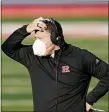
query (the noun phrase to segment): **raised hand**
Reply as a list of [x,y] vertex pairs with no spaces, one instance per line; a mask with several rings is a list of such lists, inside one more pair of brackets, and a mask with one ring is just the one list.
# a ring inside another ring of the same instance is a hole
[[41,21],[45,20],[41,17],[37,19],[36,19],[29,24],[26,29],[28,33],[31,33],[36,30],[41,31],[47,28],[46,24],[43,22]]

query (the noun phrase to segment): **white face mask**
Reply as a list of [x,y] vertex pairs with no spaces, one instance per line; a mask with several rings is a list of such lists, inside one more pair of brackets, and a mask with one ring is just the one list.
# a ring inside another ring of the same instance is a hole
[[44,42],[38,39],[34,42],[33,46],[33,50],[34,54],[40,56],[44,56],[44,55],[46,52],[46,46]]

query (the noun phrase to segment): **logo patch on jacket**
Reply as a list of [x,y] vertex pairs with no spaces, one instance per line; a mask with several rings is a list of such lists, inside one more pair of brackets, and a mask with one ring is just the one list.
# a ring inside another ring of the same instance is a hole
[[70,66],[62,66],[62,73],[66,73],[70,72],[69,67]]

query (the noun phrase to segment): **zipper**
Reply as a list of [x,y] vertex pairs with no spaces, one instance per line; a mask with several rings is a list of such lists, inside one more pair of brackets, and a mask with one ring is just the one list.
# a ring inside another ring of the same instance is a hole
[[62,50],[60,50],[58,58],[56,64],[56,89],[57,93],[56,104],[56,112],[58,111],[58,105],[59,101],[58,100],[59,96],[58,83],[58,74],[59,62],[61,56]]

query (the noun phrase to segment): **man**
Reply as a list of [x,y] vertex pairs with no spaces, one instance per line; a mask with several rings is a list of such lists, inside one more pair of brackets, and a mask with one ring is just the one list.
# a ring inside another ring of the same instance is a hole
[[[32,86],[33,95],[34,109],[35,112],[85,112],[89,112],[93,104],[95,103],[103,96],[108,92],[109,88],[109,65],[104,62],[88,51],[71,45],[66,43],[64,40],[63,32],[61,26],[56,20],[52,19],[48,19],[38,18],[31,23],[22,27],[18,29],[10,35],[8,39],[2,44],[2,49],[6,55],[19,62],[25,66],[28,70],[30,74]],[[21,43],[23,40],[25,38],[33,32],[35,32],[35,37],[36,39],[33,45],[22,45]],[[91,78],[93,76],[100,80],[96,87],[87,95],[87,92]]]

